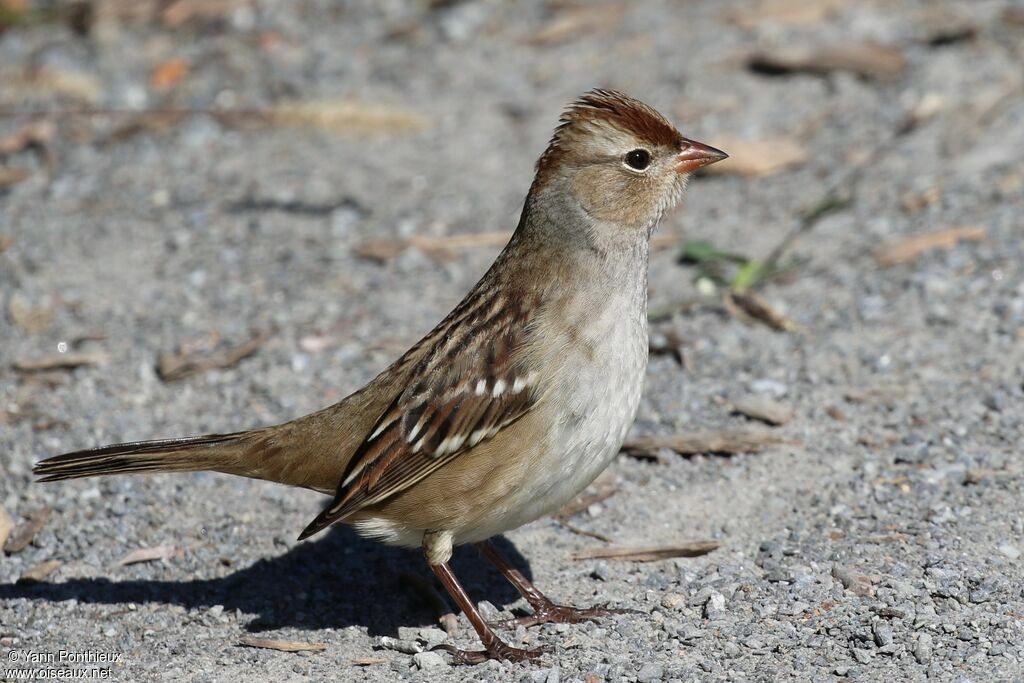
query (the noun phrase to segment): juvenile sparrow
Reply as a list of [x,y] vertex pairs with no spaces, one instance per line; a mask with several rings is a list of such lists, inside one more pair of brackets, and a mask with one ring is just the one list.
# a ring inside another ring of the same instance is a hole
[[472,543],[505,574],[534,610],[519,623],[570,622],[599,617],[609,611],[556,605],[502,558],[488,539],[559,509],[591,483],[616,455],[637,412],[648,355],[646,304],[649,238],[664,213],[677,202],[692,171],[727,157],[726,153],[684,137],[656,110],[622,93],[597,88],[569,106],[540,160],[514,236],[482,279],[440,324],[362,389],[330,407],[284,424],[236,433],[118,444],[56,456],[39,462],[34,470],[43,482],[105,474],[207,470],[279,482],[333,495],[333,500],[299,535],[302,540],[339,521],[353,525],[359,534],[399,546],[422,547],[427,562],[474,627],[485,648],[480,652],[449,649],[458,661],[474,663],[490,658],[520,660],[536,657],[540,651],[518,649],[505,644],[482,617],[448,565],[454,545]]

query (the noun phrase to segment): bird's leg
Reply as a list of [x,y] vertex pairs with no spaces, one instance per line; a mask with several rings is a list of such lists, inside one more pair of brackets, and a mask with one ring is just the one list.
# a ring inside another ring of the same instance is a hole
[[[490,659],[514,661],[524,661],[538,658],[543,653],[543,649],[527,650],[513,647],[503,642],[483,618],[454,574],[448,562],[451,551],[451,538],[440,540],[442,553],[438,552],[436,534],[429,533],[424,536],[424,549],[428,564],[454,600],[467,617],[484,646],[484,651],[472,651],[462,650],[449,645],[440,645],[434,649],[442,649],[451,653],[456,663],[463,664],[478,664]],[[444,542],[447,542],[447,554],[442,551]],[[442,557],[444,561],[438,562]]]
[[587,608],[580,608],[557,604],[546,596],[502,555],[491,541],[485,541],[475,544],[481,553],[498,568],[534,610],[532,614],[502,622],[496,625],[508,627],[529,626],[546,623],[575,623],[593,620],[612,615],[634,612],[631,610],[612,609],[602,606]]

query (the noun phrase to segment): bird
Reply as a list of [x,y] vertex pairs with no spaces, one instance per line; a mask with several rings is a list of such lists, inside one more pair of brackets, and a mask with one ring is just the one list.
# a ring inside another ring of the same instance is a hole
[[339,521],[352,526],[358,534],[389,544],[422,549],[427,564],[471,623],[484,649],[463,650],[444,644],[457,663],[475,664],[490,659],[521,661],[542,656],[544,649],[521,649],[505,643],[480,613],[449,565],[454,546],[473,544],[503,573],[533,609],[516,623],[579,622],[615,613],[604,607],[578,608],[553,602],[503,557],[490,539],[560,509],[593,481],[617,455],[638,410],[648,358],[647,299],[650,237],[664,215],[679,199],[694,171],[727,158],[726,152],[685,137],[657,110],[619,91],[598,88],[586,92],[565,109],[546,148],[537,162],[516,230],[493,264],[460,303],[431,331],[365,386],[330,407],[282,424],[230,433],[115,444],[53,456],[35,464],[34,473],[44,482],[111,474],[213,471],[311,489],[334,498],[298,536],[303,540]]

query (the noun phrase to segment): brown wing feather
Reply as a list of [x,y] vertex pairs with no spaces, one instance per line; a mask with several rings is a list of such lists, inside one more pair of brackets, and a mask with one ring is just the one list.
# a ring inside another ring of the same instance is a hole
[[479,443],[490,438],[528,412],[537,398],[536,376],[521,366],[521,355],[531,333],[527,311],[534,309],[527,300],[508,304],[499,294],[468,300],[456,310],[425,340],[433,345],[409,378],[407,390],[398,396],[356,452],[332,502],[300,535],[301,540],[362,508],[381,501],[409,487]]

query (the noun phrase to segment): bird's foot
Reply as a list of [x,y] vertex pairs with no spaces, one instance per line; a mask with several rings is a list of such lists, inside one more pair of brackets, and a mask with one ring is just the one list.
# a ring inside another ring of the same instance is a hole
[[596,621],[609,616],[624,614],[638,614],[638,610],[609,608],[603,605],[586,608],[579,608],[550,602],[533,605],[534,610],[532,614],[501,621],[491,625],[503,628],[515,628],[519,626],[528,627],[548,623],[579,623],[587,621]]
[[498,640],[485,649],[480,651],[462,650],[450,645],[438,645],[432,649],[436,651],[441,650],[452,654],[452,664],[461,664],[476,665],[492,659],[504,661],[518,662],[534,660],[539,658],[549,650],[545,646],[533,649],[526,649],[516,648]]

